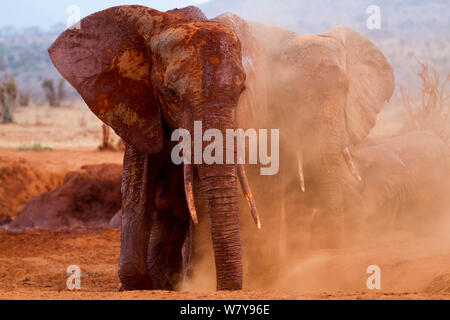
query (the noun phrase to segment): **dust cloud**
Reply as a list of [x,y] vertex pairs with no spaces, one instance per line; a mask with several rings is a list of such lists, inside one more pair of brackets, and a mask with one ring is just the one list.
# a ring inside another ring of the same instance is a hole
[[[319,293],[326,292],[332,294],[343,292],[368,292],[367,279],[372,275],[367,272],[367,268],[372,265],[379,266],[381,271],[381,291],[390,293],[417,292],[440,294],[449,293],[450,287],[450,216],[446,211],[447,216],[435,224],[435,229],[424,230],[422,221],[409,221],[409,228],[393,227],[376,234],[371,231],[359,235],[358,242],[348,243],[341,248],[314,250],[308,249],[310,217],[290,226],[289,230],[298,230],[298,234],[285,234],[286,228],[280,223],[274,226],[262,220],[263,230],[258,232],[251,219],[245,204],[242,200],[242,225],[244,277],[244,290],[293,292],[301,294]],[[214,261],[207,217],[203,218],[197,230],[199,234],[196,239],[196,257],[193,263],[193,276],[181,285],[180,289],[188,291],[212,291],[216,290]],[[299,208],[298,215],[310,215],[303,208]],[[428,212],[432,216],[436,216],[437,212]],[[286,248],[286,242],[290,243],[292,247]],[[351,233],[357,230],[347,230]]]
[[[245,199],[241,199],[241,225],[244,274],[244,290],[270,290],[305,294],[309,293],[368,292],[367,280],[372,275],[367,272],[368,267],[374,265],[381,268],[381,292],[422,292],[438,294],[450,293],[450,197],[450,185],[447,181],[450,173],[450,159],[448,151],[436,156],[434,164],[431,155],[426,165],[420,164],[423,154],[418,153],[414,146],[415,141],[408,141],[410,155],[407,171],[416,179],[404,182],[400,172],[396,172],[389,180],[377,182],[378,193],[364,193],[364,182],[356,183],[343,159],[342,197],[344,204],[344,244],[338,248],[314,250],[310,249],[311,223],[320,206],[320,199],[312,192],[303,193],[300,188],[298,170],[292,152],[281,152],[280,161],[295,163],[283,166],[284,175],[291,178],[286,182],[282,182],[276,177],[258,177],[258,169],[251,166],[247,169],[255,199],[261,215],[262,230],[258,231],[252,220]],[[405,134],[410,131],[427,131],[442,140],[443,148],[448,149],[449,141],[445,139],[448,125],[444,120],[448,115],[434,111],[440,104],[448,111],[448,103],[426,95],[431,84],[423,82],[422,89],[413,100],[417,101],[415,119],[408,118],[404,100],[398,98],[398,94],[383,110],[369,137],[359,145],[351,148],[352,154],[356,154],[369,144],[385,143],[385,139]],[[213,253],[207,216],[203,216],[196,232],[192,277],[179,286],[182,290],[193,291],[216,290]],[[370,163],[365,159],[354,158],[363,180],[369,179],[369,171],[366,167],[377,166],[380,176],[392,169],[382,161]],[[318,161],[311,160],[305,167],[306,189],[313,190],[317,174],[314,164]],[[291,98],[282,90],[271,89],[278,104],[286,106]],[[279,34],[263,30],[265,42],[277,45],[280,41]],[[256,100],[253,104],[262,112],[269,107]],[[280,72],[278,67],[276,76],[282,79],[288,77],[291,71]],[[395,195],[386,196],[382,193],[391,188],[399,188]],[[247,73],[252,83],[260,83],[255,74]],[[307,127],[310,119],[303,118],[301,126]],[[289,139],[281,133],[281,146]],[[434,119],[423,118],[423,114],[434,114]],[[292,115],[296,112],[285,107],[284,112]],[[420,101],[434,101],[434,104],[426,103],[421,105]],[[239,123],[252,123],[247,118]],[[250,86],[246,91],[259,90]],[[411,122],[420,124],[414,127],[409,126]],[[283,123],[279,123],[279,127],[288,127]],[[279,115],[280,122],[286,116]],[[291,133],[296,128],[287,128]],[[438,97],[440,89],[435,87]],[[267,123],[262,123],[261,127],[267,127]],[[305,141],[315,137],[304,137]]]

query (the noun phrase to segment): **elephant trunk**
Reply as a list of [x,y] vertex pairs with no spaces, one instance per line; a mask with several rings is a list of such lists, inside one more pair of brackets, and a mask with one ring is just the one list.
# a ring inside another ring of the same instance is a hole
[[238,290],[242,289],[242,266],[241,243],[240,226],[239,207],[237,191],[237,174],[235,165],[200,165],[198,170],[201,182],[201,191],[204,197],[206,210],[208,211],[216,266],[217,290]]
[[[217,290],[238,290],[242,289],[242,261],[239,208],[237,178],[238,178],[237,167],[235,164],[216,163],[208,164],[202,164],[196,165],[198,175],[200,183],[200,193],[204,200],[205,209],[208,213],[216,267]],[[215,129],[219,130],[224,138],[226,137],[226,130],[234,128],[235,124],[232,107],[224,106],[216,107],[211,105],[208,111],[198,116],[203,120],[203,129],[205,133],[209,129]],[[222,146],[224,157],[226,154],[225,140]],[[203,147],[205,151],[206,142]]]
[[320,208],[313,220],[311,231],[311,248],[333,248],[338,247],[342,244],[343,228],[343,206],[341,185],[340,178],[340,169],[343,161],[341,152],[339,152],[339,145],[332,142],[332,138],[327,140],[329,141],[320,146],[320,150],[317,156],[316,160],[319,165],[317,175],[316,188],[320,201]]

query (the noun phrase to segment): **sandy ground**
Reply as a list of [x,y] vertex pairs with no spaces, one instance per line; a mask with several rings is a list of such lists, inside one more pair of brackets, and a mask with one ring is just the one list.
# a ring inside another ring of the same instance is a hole
[[30,146],[34,144],[39,144],[44,147],[50,147],[56,149],[89,148],[94,149],[99,146],[101,139],[101,123],[87,107],[78,102],[73,107],[65,106],[59,108],[41,107],[33,106],[25,108],[17,108],[14,112],[14,123],[10,124],[2,124],[0,127],[0,146],[4,147],[17,148],[21,146]]
[[[31,230],[21,233],[11,233],[0,229],[0,299],[450,299],[450,238],[420,238],[407,235],[395,234],[349,248],[305,252],[285,264],[278,282],[266,287],[251,287],[239,292],[214,292],[214,269],[196,276],[188,291],[166,292],[160,291],[118,292],[119,284],[117,269],[120,244],[120,231],[113,229],[76,229],[72,230],[44,231]],[[101,152],[97,150],[101,137],[101,123],[82,107],[60,109],[40,108],[19,109],[15,114],[16,123],[0,126],[0,157],[5,165],[23,159],[33,167],[45,173],[59,173],[77,169],[86,164],[107,163],[122,163],[122,152]],[[82,269],[81,291],[69,291],[65,285],[69,275],[65,272],[70,265],[77,265]],[[366,268],[370,265],[378,265],[381,269],[381,290],[368,290],[366,286],[367,275]],[[38,143],[53,149],[45,151],[19,151],[21,145],[29,146]]]
[[[412,256],[408,259],[404,252],[401,256],[393,257],[400,250],[385,250],[384,256],[378,256],[378,261],[382,261],[381,267],[386,276],[381,283],[397,282],[397,287],[423,288],[420,290],[384,290],[373,292],[367,290],[344,290],[318,291],[310,293],[296,292],[292,290],[248,291],[231,292],[197,291],[193,292],[181,291],[174,292],[158,291],[118,292],[119,284],[117,273],[117,267],[120,244],[120,231],[111,229],[78,229],[67,231],[29,231],[22,233],[9,233],[0,230],[0,299],[182,299],[304,299],[450,299],[450,293],[440,293],[441,288],[432,288],[433,275],[440,274],[446,269],[449,273],[450,254],[445,255],[437,252]],[[349,250],[345,253],[341,252],[331,254],[317,253],[298,263],[297,268],[292,268],[289,281],[299,281],[302,277],[297,274],[301,268],[304,275],[316,268],[324,268],[327,264],[330,272],[335,276],[346,276],[349,283],[367,276],[349,278],[349,270],[343,272],[344,267],[352,269],[358,265],[358,259],[368,259],[374,253],[360,250]],[[81,291],[69,291],[66,286],[66,281],[69,276],[65,270],[71,265],[77,265],[82,269]],[[333,260],[340,262],[333,266],[328,265]],[[315,271],[313,276],[317,281],[319,276]],[[450,277],[446,277],[447,285],[450,285]],[[324,263],[325,256],[329,261]]]

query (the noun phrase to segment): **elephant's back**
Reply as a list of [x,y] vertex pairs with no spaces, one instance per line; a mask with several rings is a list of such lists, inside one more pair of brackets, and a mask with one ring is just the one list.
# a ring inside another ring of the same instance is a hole
[[[429,200],[434,198],[442,190],[447,190],[450,186],[450,182],[447,182],[450,172],[450,148],[438,137],[431,133],[423,131],[412,131],[407,133],[394,137],[366,141],[366,143],[355,152],[356,159],[363,157],[366,161],[378,163],[377,168],[383,171],[392,170],[392,159],[396,159],[395,163],[400,164],[396,170],[401,178],[398,182],[399,190],[410,195],[414,194],[415,199]],[[372,158],[374,154],[378,157],[376,159]],[[366,158],[371,156],[371,160]]]
[[401,157],[405,161],[423,160],[428,158],[428,161],[434,161],[438,163],[450,162],[450,148],[437,136],[432,133],[424,131],[412,131],[405,134],[389,139],[386,145]]
[[411,180],[409,184],[414,189],[414,193],[425,200],[433,201],[434,197],[442,191],[450,189],[450,183],[448,178],[450,175],[450,148],[438,137],[431,133],[423,131],[414,131],[391,139],[387,142],[387,147],[397,154],[407,167]]

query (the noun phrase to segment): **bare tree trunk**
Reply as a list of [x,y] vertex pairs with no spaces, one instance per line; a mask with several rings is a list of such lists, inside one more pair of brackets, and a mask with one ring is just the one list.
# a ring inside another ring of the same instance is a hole
[[43,81],[42,86],[42,87],[44,91],[50,107],[59,107],[60,103],[56,92],[54,86],[53,80],[49,79]]
[[19,106],[24,107],[25,107],[29,106],[30,102],[30,97],[29,93],[27,93],[20,91],[19,94]]
[[58,94],[57,96],[60,103],[65,99],[67,94],[65,86],[65,81],[64,79],[60,79],[60,81],[58,83]]
[[99,147],[99,150],[104,151],[109,150],[116,151],[116,150],[115,146],[111,143],[110,138],[110,132],[111,128],[108,126],[104,124],[102,124],[102,130],[103,138],[102,143]]
[[10,83],[5,82],[0,85],[0,97],[1,113],[0,122],[3,123],[9,123],[13,122],[12,108],[13,109],[14,108],[16,95],[15,92],[15,87],[12,87]]

